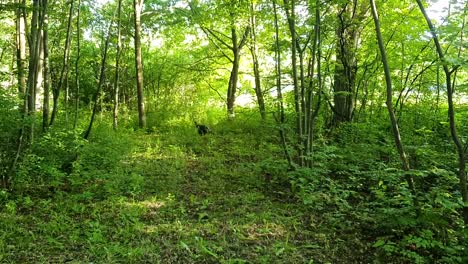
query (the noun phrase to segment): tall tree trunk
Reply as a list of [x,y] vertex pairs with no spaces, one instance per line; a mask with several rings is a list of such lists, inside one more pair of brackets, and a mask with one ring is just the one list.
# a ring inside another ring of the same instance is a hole
[[387,108],[390,118],[394,140],[396,146],[399,154],[403,169],[406,173],[406,179],[410,190],[413,195],[413,201],[417,211],[419,211],[417,200],[415,196],[416,194],[412,176],[409,175],[410,167],[406,154],[404,150],[399,128],[393,107],[392,96],[393,98],[393,92],[390,71],[387,59],[386,52],[381,33],[380,28],[380,24],[374,0],[370,0],[373,18],[375,26],[376,33],[378,44],[380,51],[385,75],[386,87],[386,104]]
[[[232,118],[235,117],[234,105],[235,103],[237,86],[238,78],[239,65],[240,55],[240,51],[236,48],[238,47],[234,47],[232,51],[234,59],[233,59],[229,82],[228,84],[227,99],[227,104],[228,116]],[[235,29],[232,29],[233,44],[237,39]]]
[[141,31],[141,12],[143,4],[143,0],[134,0],[134,22],[135,32],[134,36],[135,54],[136,79],[137,85],[138,108],[139,116],[139,128],[146,128],[146,119],[144,103],[144,96],[143,89],[144,85],[143,80],[143,70],[141,50],[141,39],[140,35]]
[[[26,77],[25,73],[27,65],[26,64],[26,29],[25,6],[25,0],[16,0],[17,7],[16,8],[16,54],[17,70],[18,88],[18,92],[20,99],[24,99],[26,95]],[[23,113],[27,113],[27,104],[23,104],[23,107],[21,107]]]
[[98,111],[99,99],[100,101],[102,87],[103,85],[106,66],[106,63],[108,50],[110,39],[110,33],[112,26],[113,22],[112,19],[109,23],[109,27],[107,33],[107,35],[104,46],[104,51],[101,62],[100,72],[98,85],[95,96],[94,100],[94,104],[92,113],[88,127],[83,136],[85,138],[83,139],[88,139],[92,129],[97,111]]
[[296,45],[297,37],[295,27],[295,0],[284,0],[289,29],[291,36],[291,47],[292,75],[294,91],[294,101],[296,117],[296,133],[297,141],[295,145],[297,153],[297,160],[299,165],[304,166],[303,133],[302,115],[301,104],[302,100],[298,82],[297,65],[297,54]]
[[293,161],[289,153],[287,144],[285,130],[284,132],[285,115],[282,92],[281,73],[281,52],[279,36],[278,16],[277,9],[277,5],[276,0],[273,0],[274,17],[275,37],[275,55],[276,77],[277,99],[277,105],[279,116],[277,119],[277,123],[279,123],[279,130],[280,138],[284,153],[286,159],[287,159],[289,167],[292,168],[294,167]]
[[[57,115],[58,109],[58,103],[60,92],[63,88],[64,84],[68,78],[69,55],[70,53],[71,31],[71,27],[74,5],[74,0],[71,0],[70,5],[69,11],[67,28],[63,58],[63,63],[62,68],[60,74],[58,85],[53,89],[53,108],[50,122],[50,126],[54,124]],[[65,106],[65,111],[68,111],[67,106],[68,98],[68,91],[66,91],[64,100]]]
[[43,46],[43,52],[44,56],[43,61],[43,73],[44,79],[43,102],[43,106],[42,113],[43,111],[42,121],[42,125],[43,131],[47,130],[49,123],[49,119],[48,121],[49,115],[50,84],[49,65],[49,57],[48,34],[48,0],[42,0],[43,2],[44,15],[43,32],[43,36],[42,40]]
[[34,129],[35,117],[36,95],[39,79],[40,69],[42,69],[40,52],[41,46],[41,31],[43,22],[42,11],[42,0],[33,0],[33,13],[31,19],[31,27],[29,39],[30,44],[29,55],[30,53],[29,61],[27,87],[27,100],[28,104],[27,111],[31,119],[28,126],[28,133],[27,137],[31,143],[34,139]]
[[256,40],[256,25],[255,8],[254,1],[250,1],[250,9],[251,39],[252,42],[250,48],[251,53],[252,57],[254,75],[255,83],[255,91],[259,108],[260,113],[262,120],[266,120],[266,112],[263,93],[261,87],[260,71],[259,68],[258,55],[257,57],[258,52]]
[[[22,105],[19,107],[23,120],[28,113],[27,88],[27,84],[25,72],[26,70],[26,29],[25,0],[16,0],[15,18],[16,30],[16,57],[17,71],[18,93]],[[25,125],[23,121],[22,126],[18,132],[17,144],[15,154],[10,165],[7,173],[2,173],[1,176],[2,176],[0,184],[3,189],[9,189],[10,185],[11,179],[16,169],[17,162],[23,149],[24,141],[24,131]]]
[[358,8],[358,0],[354,0],[351,2],[346,1],[341,3],[338,12],[338,23],[336,27],[336,37],[337,41],[336,50],[336,57],[334,79],[334,114],[333,123],[336,125],[343,122],[348,122],[352,120],[354,109],[354,102],[355,84],[357,68],[357,63],[356,58],[357,54],[356,50],[356,46],[358,42],[359,32],[358,26],[360,23],[357,10]]
[[441,62],[445,76],[447,95],[448,111],[448,115],[450,126],[450,133],[458,154],[458,174],[460,191],[462,195],[463,205],[463,217],[465,226],[468,226],[468,196],[465,161],[466,163],[466,155],[463,146],[463,144],[458,134],[453,101],[453,97],[454,89],[452,79],[452,73],[456,70],[456,66],[454,69],[450,70],[448,66],[449,62],[446,61],[445,56],[439,41],[436,30],[426,12],[421,0],[417,0],[418,5],[427,23],[432,35],[438,56]]
[[231,17],[231,37],[232,45],[230,48],[233,54],[232,64],[232,68],[231,72],[228,86],[227,99],[227,109],[229,118],[235,117],[235,113],[234,108],[236,97],[238,77],[239,76],[240,54],[243,47],[246,43],[247,38],[250,32],[250,26],[247,26],[239,42],[238,43],[238,39],[234,14],[232,11],[230,15]]
[[37,71],[40,58],[39,55],[39,15],[40,9],[39,4],[39,0],[33,0],[33,11],[31,19],[29,41],[30,46],[29,49],[29,62],[28,73],[27,86],[28,108],[28,113],[32,114],[35,110],[35,95],[37,83]]
[[79,80],[80,76],[79,64],[81,53],[81,25],[80,18],[81,0],[78,0],[77,9],[77,17],[76,21],[77,33],[76,55],[75,66],[75,112],[73,128],[76,129],[79,114],[80,94],[80,84]]
[[119,89],[120,81],[119,79],[120,75],[119,73],[120,69],[119,62],[120,64],[121,48],[121,10],[122,0],[118,0],[117,23],[117,48],[115,66],[115,73],[113,97],[114,102],[113,113],[113,130],[117,129],[118,125],[118,119],[119,99]]
[[[307,165],[309,167],[313,167],[313,140],[314,136],[315,120],[318,115],[320,109],[322,96],[321,98],[322,89],[321,91],[322,84],[321,67],[321,33],[320,0],[316,0],[315,10],[315,14],[316,18],[314,29],[314,37],[312,51],[312,58],[310,63],[308,76],[310,80],[309,82],[306,101],[306,123],[308,126],[306,130],[307,136],[305,148],[306,150],[306,154],[309,158]],[[316,61],[317,67],[317,89],[318,87],[317,96],[317,101],[314,109],[311,108],[314,102],[314,94],[313,90],[314,84],[313,80],[314,72],[314,67]]]

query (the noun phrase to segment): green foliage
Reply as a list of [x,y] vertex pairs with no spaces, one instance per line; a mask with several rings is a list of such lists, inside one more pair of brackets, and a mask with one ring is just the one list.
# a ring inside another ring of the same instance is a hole
[[[390,258],[417,263],[424,263],[428,261],[437,260],[447,263],[462,263],[463,249],[462,222],[460,217],[461,203],[457,188],[458,179],[451,166],[452,161],[446,158],[446,153],[432,142],[431,146],[426,140],[427,134],[416,131],[412,136],[412,143],[427,142],[424,146],[412,150],[408,148],[414,169],[408,173],[414,178],[417,195],[413,197],[406,184],[405,172],[401,171],[398,158],[392,145],[390,134],[384,134],[379,124],[372,125],[355,123],[343,125],[335,133],[335,143],[318,144],[313,155],[314,165],[311,169],[300,169],[289,173],[293,189],[304,204],[321,215],[326,226],[337,232],[359,234],[359,241],[374,241],[372,247],[376,250],[373,258],[383,260]],[[357,250],[369,250],[370,244],[362,243],[357,245],[346,244],[342,247],[352,247]],[[418,200],[418,205],[414,205],[414,199]]]
[[17,141],[19,136],[19,132],[22,124],[21,119],[21,115],[18,108],[19,104],[17,100],[8,94],[7,90],[0,89],[0,182],[10,177],[10,172],[12,164],[16,155],[17,145]]

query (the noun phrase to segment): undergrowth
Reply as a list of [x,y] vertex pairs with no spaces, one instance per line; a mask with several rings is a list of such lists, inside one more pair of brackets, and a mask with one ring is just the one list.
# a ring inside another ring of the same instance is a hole
[[191,120],[183,118],[175,122],[154,123],[145,131],[135,129],[133,120],[114,131],[105,118],[97,124],[89,141],[81,139],[81,131],[63,127],[54,127],[40,137],[25,152],[20,162],[10,191],[1,191],[0,202],[0,262],[9,263],[303,263],[464,263],[466,244],[459,212],[461,207],[452,159],[439,148],[445,141],[434,142],[427,139],[436,136],[424,129],[416,133],[408,145],[417,191],[416,198],[410,194],[389,134],[378,125],[358,124],[343,126],[332,135],[317,137],[315,141],[312,168],[289,170],[278,141],[278,130],[273,122],[262,123],[249,116],[208,124],[213,132],[205,136],[199,136]]

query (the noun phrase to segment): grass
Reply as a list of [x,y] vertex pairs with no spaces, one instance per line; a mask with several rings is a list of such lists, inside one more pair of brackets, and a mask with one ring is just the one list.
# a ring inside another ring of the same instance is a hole
[[[423,156],[413,156],[413,160],[425,166],[417,171],[421,216],[416,215],[410,195],[398,168],[399,160],[388,144],[376,145],[380,130],[357,125],[341,135],[343,144],[317,141],[313,168],[288,171],[279,145],[275,128],[255,122],[235,120],[213,126],[211,135],[199,136],[192,124],[173,123],[143,131],[122,128],[116,132],[102,123],[96,127],[89,142],[83,141],[77,133],[55,129],[39,138],[24,156],[15,179],[12,192],[0,191],[0,263],[382,263],[425,263],[429,261],[444,263],[464,263],[465,250],[462,225],[458,215],[459,203],[452,193],[457,181],[456,176],[443,166],[435,168],[434,160],[442,164],[450,164],[446,154],[425,148]],[[63,164],[71,160],[73,170],[65,170]],[[364,139],[354,140],[356,135],[367,134]]]
[[274,188],[265,182],[260,163],[281,153],[276,144],[260,139],[254,133],[220,132],[201,137],[195,131],[184,129],[131,134],[123,132],[115,133],[103,128],[97,130],[92,140],[83,147],[71,175],[65,175],[55,170],[39,169],[39,175],[52,174],[58,179],[55,188],[44,190],[30,182],[24,181],[18,185],[15,192],[3,200],[3,209],[0,214],[0,228],[4,231],[0,236],[0,262],[5,263],[248,263],[311,263],[322,262],[339,257],[328,235],[315,224],[320,222],[287,192],[287,188],[277,184]]

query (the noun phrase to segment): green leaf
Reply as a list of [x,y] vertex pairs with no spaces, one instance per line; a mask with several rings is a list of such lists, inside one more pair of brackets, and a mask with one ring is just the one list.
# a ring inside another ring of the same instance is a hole
[[377,242],[373,244],[373,247],[378,248],[376,247],[380,247],[384,245],[385,245],[386,242],[383,240],[378,240]]

